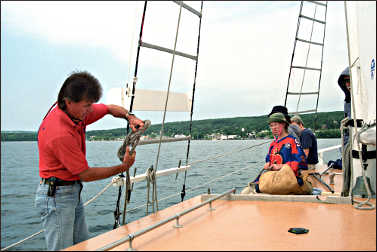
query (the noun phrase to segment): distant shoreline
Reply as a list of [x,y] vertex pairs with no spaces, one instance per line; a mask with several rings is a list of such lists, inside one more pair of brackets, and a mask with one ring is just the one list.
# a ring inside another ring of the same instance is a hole
[[[215,139],[217,140],[230,138],[235,140],[252,139],[268,139],[273,137],[267,123],[267,115],[262,116],[226,118],[199,120],[192,121],[192,128],[189,121],[175,122],[171,122],[165,123],[163,135],[169,137],[173,137],[177,135],[184,136],[191,135],[191,140],[210,140]],[[305,124],[305,128],[316,129],[314,132],[318,138],[340,138],[340,123],[344,116],[344,111],[337,111],[333,112],[322,112],[315,114],[303,114],[301,117]],[[111,141],[124,139],[127,131],[124,127],[107,130],[91,130],[86,132],[86,136],[87,140],[94,141],[106,140]],[[37,131],[1,131],[1,141],[37,141]],[[156,124],[149,127],[144,135],[154,139],[159,138],[161,128],[161,124]]]

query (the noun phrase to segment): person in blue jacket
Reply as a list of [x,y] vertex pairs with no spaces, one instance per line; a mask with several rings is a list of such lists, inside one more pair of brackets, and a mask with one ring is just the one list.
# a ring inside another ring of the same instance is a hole
[[[273,113],[268,119],[269,126],[274,137],[274,139],[271,143],[267,154],[265,160],[264,170],[279,171],[285,163],[290,166],[296,176],[299,185],[301,186],[303,183],[302,179],[299,176],[299,169],[307,169],[306,161],[305,156],[296,138],[289,134],[288,133],[288,129],[289,123],[285,118],[284,114],[280,113]],[[260,192],[258,184],[261,173],[253,182],[255,184],[255,188],[256,192]]]
[[291,118],[292,124],[293,124],[297,125],[300,129],[301,130],[301,134],[300,138],[301,146],[306,156],[308,167],[308,169],[315,169],[315,165],[319,162],[318,161],[317,139],[313,132],[309,129],[304,127],[304,124],[300,116],[296,115]]

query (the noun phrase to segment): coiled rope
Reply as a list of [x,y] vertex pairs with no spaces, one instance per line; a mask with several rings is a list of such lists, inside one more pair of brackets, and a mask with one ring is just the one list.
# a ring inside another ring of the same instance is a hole
[[[136,131],[134,132],[130,132],[125,138],[122,145],[119,149],[117,155],[120,161],[123,162],[124,156],[126,152],[126,147],[131,145],[131,149],[129,153],[132,155],[138,144],[140,140],[142,134],[148,129],[151,124],[151,120],[145,120],[144,122],[144,126]],[[124,203],[123,220],[123,224],[125,224],[126,212],[127,203],[129,203],[131,195],[132,188],[131,187],[130,180],[131,182],[129,171],[128,169],[126,172],[126,197]],[[116,209],[114,212],[115,221],[114,225],[114,229],[118,227],[119,227],[119,221],[120,213],[119,206],[121,194],[121,185],[119,188],[117,203],[116,205]],[[121,173],[120,177],[124,177],[123,173]]]

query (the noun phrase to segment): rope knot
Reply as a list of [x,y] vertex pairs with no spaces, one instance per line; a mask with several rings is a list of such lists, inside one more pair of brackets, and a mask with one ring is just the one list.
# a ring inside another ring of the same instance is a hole
[[120,161],[123,162],[123,161],[127,146],[131,146],[130,154],[132,154],[139,142],[141,136],[145,131],[151,124],[151,121],[149,120],[145,120],[144,122],[144,126],[145,127],[141,128],[135,132],[130,132],[126,137],[122,145],[119,149],[117,155]]
[[[114,186],[122,186],[124,185],[124,181],[121,176],[118,175],[118,176],[112,178],[112,182]],[[123,176],[124,178],[124,175]]]

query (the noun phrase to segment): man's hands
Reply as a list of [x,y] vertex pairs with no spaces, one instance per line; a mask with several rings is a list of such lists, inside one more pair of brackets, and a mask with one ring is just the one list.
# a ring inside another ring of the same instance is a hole
[[277,171],[278,171],[282,168],[283,164],[272,164],[270,168],[272,169],[270,170]]
[[264,169],[269,170],[269,169],[273,171],[277,171],[281,169],[283,165],[284,164],[272,164],[269,162],[267,163],[265,163],[264,168]]
[[121,166],[121,172],[127,171],[133,164],[135,160],[136,153],[135,149],[132,154],[131,156],[128,145],[126,148],[126,152],[124,156],[123,162]]
[[131,128],[133,132],[137,131],[137,129],[144,127],[144,122],[138,118],[134,115],[128,114],[128,117],[127,118]]
[[138,131],[136,130],[144,126],[144,122],[138,118],[134,115],[129,113],[126,109],[121,106],[110,104],[108,105],[107,105],[109,112],[109,113],[115,117],[119,118],[123,118],[129,121],[130,126],[133,132]]
[[263,168],[267,170],[268,169],[270,168],[270,162],[269,162],[265,163],[265,164]]

